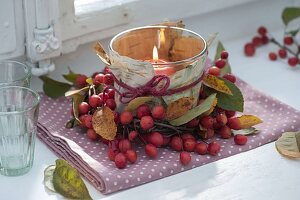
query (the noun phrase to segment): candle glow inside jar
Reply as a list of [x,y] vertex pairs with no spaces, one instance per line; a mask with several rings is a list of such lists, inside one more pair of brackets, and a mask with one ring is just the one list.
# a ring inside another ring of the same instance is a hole
[[150,62],[154,69],[155,75],[163,75],[170,76],[181,70],[182,70],[191,65],[195,65],[195,63],[201,67],[201,72],[203,71],[204,65],[207,55],[207,45],[205,40],[198,34],[192,31],[183,28],[163,26],[146,26],[132,29],[122,32],[113,38],[110,43],[110,50],[116,52],[120,55],[129,57],[136,60]]

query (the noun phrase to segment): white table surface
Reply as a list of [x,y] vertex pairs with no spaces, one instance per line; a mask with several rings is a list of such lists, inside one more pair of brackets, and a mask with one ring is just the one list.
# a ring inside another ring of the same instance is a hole
[[[103,195],[97,191],[86,181],[86,183],[91,195],[95,199],[105,199],[109,200],[122,199],[138,200],[153,199],[168,199],[172,200],[181,199],[209,199],[216,200],[220,199],[225,200],[251,199],[268,200],[266,199],[279,200],[283,199],[292,200],[296,200],[300,199],[300,160],[290,160],[285,158],[278,154],[275,148],[274,143],[270,143],[261,147],[208,164],[182,173],[130,189],[109,195]],[[268,56],[268,51],[278,49],[272,45],[259,49],[256,56],[252,58],[246,58],[243,54],[243,46],[246,41],[250,40],[250,35],[243,38],[224,42],[230,54],[230,62],[234,72],[249,83],[263,91],[300,110],[300,66],[296,69],[292,69],[285,63],[280,61],[274,62],[269,61]],[[10,177],[0,176],[0,200],[35,200],[62,199],[62,197],[56,194],[51,194],[46,191],[43,184],[43,172],[46,167],[54,163],[57,158],[41,141],[37,140],[36,144],[34,165],[30,172],[25,175],[18,177]],[[278,36],[280,32],[276,32]]]

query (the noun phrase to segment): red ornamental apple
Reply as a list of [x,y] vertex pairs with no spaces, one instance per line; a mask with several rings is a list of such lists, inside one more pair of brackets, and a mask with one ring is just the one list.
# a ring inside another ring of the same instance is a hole
[[213,125],[214,121],[212,117],[210,116],[205,116],[200,120],[200,124],[205,128],[213,128]]
[[184,142],[186,140],[189,139],[195,140],[195,137],[190,133],[184,133],[181,137]]
[[199,119],[195,118],[193,119],[186,124],[186,127],[191,128],[197,127],[199,124]]
[[225,114],[223,113],[221,113],[216,116],[216,120],[219,124],[223,126],[224,125],[227,123],[227,118]]
[[110,148],[109,147],[107,154],[108,154],[108,158],[112,161],[115,161],[115,156],[120,152],[118,150],[114,150]]
[[208,144],[208,148],[207,149],[209,154],[213,156],[216,156],[220,151],[220,145],[216,142],[214,141]]
[[148,105],[147,104],[143,104],[139,106],[136,111],[137,118],[141,119],[143,116],[149,116],[151,115],[151,111]]
[[235,116],[236,112],[234,111],[232,111],[226,110],[225,113],[227,117],[227,118],[231,118],[231,117]]
[[79,114],[84,115],[82,114],[87,114],[88,113],[90,109],[90,105],[89,104],[85,102],[81,102],[78,107],[78,110]]
[[127,139],[122,139],[121,141],[120,139],[118,146],[120,151],[125,153],[127,150],[131,149],[131,144],[129,140]]
[[120,118],[120,122],[124,125],[126,125],[131,123],[133,119],[133,117],[132,113],[128,111],[125,111],[121,113]]
[[85,124],[85,118],[89,115],[85,114],[83,116],[82,114],[79,118],[79,119],[81,123],[80,122],[80,127],[85,128],[86,127]]
[[129,131],[128,138],[131,142],[132,141],[138,136],[138,132],[136,131],[131,131],[130,133]]
[[87,80],[87,76],[81,74],[77,76],[75,80],[75,85],[80,88],[81,88],[87,85],[86,78]]
[[94,108],[99,107],[97,106],[101,106],[102,102],[102,100],[99,96],[94,94],[95,95],[90,96],[89,99],[89,105]]
[[186,152],[187,151],[184,151],[180,152],[180,160],[183,165],[188,165],[191,161],[191,157],[190,153]]
[[240,134],[238,134],[234,136],[234,140],[237,145],[245,145],[247,142],[247,136]]
[[158,151],[156,147],[152,144],[147,144],[145,147],[145,151],[146,155],[150,157],[151,158],[156,158],[158,154]]
[[99,73],[95,75],[94,79],[94,83],[95,85],[99,85],[104,82],[104,77],[105,75],[101,73]]
[[114,81],[113,76],[110,74],[105,74],[103,81],[106,85],[113,85]]
[[253,56],[255,53],[255,46],[251,43],[247,43],[244,47],[244,52],[246,56]]
[[227,126],[226,125],[222,127],[221,128],[219,131],[220,136],[224,139],[229,139],[231,136],[231,129]]
[[115,157],[114,162],[115,160],[115,164],[117,168],[121,169],[125,168],[127,164],[127,160],[125,155],[122,153],[118,153]]
[[84,120],[84,123],[87,128],[92,129],[93,128],[92,123],[92,115],[87,115]]
[[154,126],[154,122],[152,117],[150,116],[145,116],[141,118],[140,124],[142,129],[144,130],[148,130]]
[[115,110],[116,106],[116,103],[114,99],[108,99],[105,101],[105,105],[111,109],[111,110]]
[[154,132],[150,134],[148,138],[148,142],[156,146],[157,147],[161,147],[163,144],[163,137],[161,133],[157,132]]
[[235,117],[231,118],[229,118],[227,124],[228,127],[235,130],[239,130],[241,129],[241,125],[239,119]]
[[137,154],[135,150],[129,149],[131,150],[127,150],[125,155],[126,155],[127,160],[132,164],[136,162],[137,158]]
[[115,90],[113,89],[108,89],[107,94],[110,100],[111,99],[115,99]]
[[232,74],[228,73],[224,75],[223,78],[226,78],[224,79],[231,81],[229,82],[235,83],[236,81],[236,77]]
[[156,105],[152,110],[152,115],[154,119],[156,119],[160,120],[164,119],[165,115],[165,111],[164,107],[160,105]]
[[207,154],[207,150],[208,146],[207,144],[203,142],[200,142],[196,144],[194,151],[199,154],[202,155],[203,155]]
[[196,145],[196,141],[192,139],[186,139],[183,143],[183,147],[185,151],[191,152],[194,151]]
[[87,136],[90,140],[95,141],[99,138],[99,135],[93,130],[95,129],[88,129],[87,132]]
[[171,140],[171,144],[170,142],[172,148],[177,151],[181,151],[183,148],[183,143],[182,139],[178,136],[173,136]]

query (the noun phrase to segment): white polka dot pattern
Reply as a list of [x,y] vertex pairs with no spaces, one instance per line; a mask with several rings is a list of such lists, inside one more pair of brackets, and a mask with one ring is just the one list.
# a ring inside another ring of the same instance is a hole
[[40,106],[40,110],[38,130],[38,136],[43,141],[59,156],[67,160],[71,163],[100,191],[104,193],[111,193],[120,190],[132,187],[171,175],[227,157],[246,151],[250,150],[275,140],[285,131],[294,131],[300,129],[300,112],[283,103],[254,89],[245,82],[238,80],[237,84],[243,92],[245,100],[245,114],[253,114],[259,116],[265,122],[257,126],[260,131],[258,135],[249,136],[247,145],[239,146],[235,145],[233,138],[226,140],[216,137],[215,140],[219,141],[222,147],[222,151],[216,156],[211,156],[207,155],[203,156],[194,154],[192,156],[192,162],[188,165],[183,167],[179,161],[179,153],[167,148],[163,148],[159,149],[159,155],[157,159],[153,160],[145,156],[143,147],[136,147],[138,152],[138,160],[136,164],[130,165],[126,168],[122,170],[117,169],[107,156],[107,146],[98,142],[91,142],[80,128],[66,129],[65,124],[70,117],[67,111],[70,109],[70,100],[63,98],[57,100],[53,100],[42,94],[42,98]]

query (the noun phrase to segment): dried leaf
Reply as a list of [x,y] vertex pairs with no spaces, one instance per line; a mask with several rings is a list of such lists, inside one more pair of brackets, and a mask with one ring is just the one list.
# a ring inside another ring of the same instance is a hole
[[192,97],[183,97],[169,104],[166,111],[166,119],[170,121],[171,120],[175,119],[183,115],[192,108],[195,99]]
[[286,132],[282,134],[282,135],[275,143],[276,148],[277,150],[280,154],[289,158],[300,158],[300,132]]
[[67,97],[72,96],[76,94],[78,94],[82,92],[87,92],[89,90],[89,86],[87,86],[85,87],[80,89],[74,90],[70,90],[65,93],[66,98]]
[[126,107],[125,108],[126,111],[135,111],[140,105],[144,104],[153,100],[155,98],[152,96],[145,96],[141,97],[138,97],[130,101]]
[[81,122],[80,122],[79,118],[79,114],[78,107],[79,109],[79,104],[84,101],[85,97],[85,96],[78,93],[73,95],[72,96],[72,106],[75,119],[80,123],[83,123]]
[[188,122],[196,117],[201,116],[211,108],[216,97],[216,93],[212,94],[208,97],[199,105],[186,112],[184,115],[171,121],[170,122],[171,125],[178,126],[182,125]]
[[214,110],[217,104],[218,100],[219,99],[215,98],[211,106],[211,107],[207,112],[203,113],[203,116],[207,116],[211,114]]
[[223,109],[227,110],[231,110],[236,111],[243,112],[244,106],[244,100],[243,95],[240,90],[236,85],[225,79],[221,78],[220,79],[224,81],[231,91],[233,95],[229,95],[221,92],[219,92],[214,89],[210,88],[206,86],[204,88],[205,93],[208,95],[215,93],[217,93],[217,97],[218,101],[217,106]]
[[242,129],[244,129],[249,128],[255,125],[262,123],[262,120],[256,116],[252,115],[243,115],[239,117],[238,118],[240,122],[241,128]]
[[215,76],[208,74],[206,74],[203,79],[203,83],[207,86],[214,89],[218,91],[229,95],[233,95],[231,91],[224,81],[221,79]]
[[105,139],[109,140],[113,140],[115,138],[117,131],[117,127],[114,121],[114,114],[112,110],[106,106],[105,107],[98,110],[94,112],[92,119],[92,124],[95,131],[98,134]]
[[111,63],[110,59],[108,55],[105,51],[103,47],[100,42],[97,42],[94,48],[98,56],[102,61],[103,62],[107,65],[111,65]]
[[185,26],[183,23],[183,21],[172,22],[168,21],[167,22],[163,22],[158,24],[154,24],[157,25],[166,26],[175,27],[179,27],[184,28]]
[[56,166],[55,165],[51,165],[47,167],[44,171],[44,186],[49,190],[53,192],[55,192],[54,186],[53,183],[53,173],[55,169]]
[[56,165],[55,169],[53,173],[53,184],[55,191],[67,198],[74,199],[82,199],[89,200],[93,199],[90,196],[85,184],[81,178],[80,175],[77,170],[64,160],[60,159],[56,159]]
[[231,130],[234,136],[235,135],[239,134],[242,135],[249,135],[256,134],[260,131],[258,130],[254,127],[252,127],[248,128],[239,130]]

